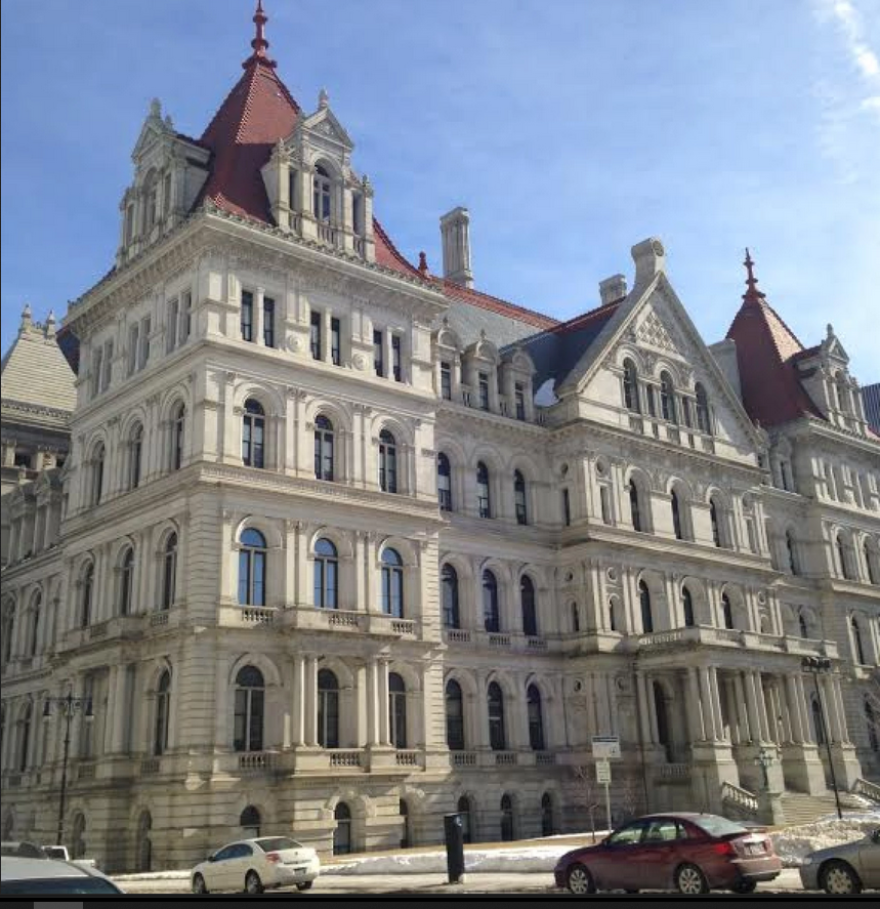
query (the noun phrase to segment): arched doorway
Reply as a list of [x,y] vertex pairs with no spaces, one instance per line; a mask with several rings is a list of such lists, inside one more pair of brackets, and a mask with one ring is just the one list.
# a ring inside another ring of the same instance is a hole
[[403,833],[400,844],[400,848],[409,848],[412,844],[410,822],[408,804],[404,799],[399,799],[399,813],[403,819]]
[[666,695],[659,682],[653,681],[654,708],[656,717],[659,743],[664,747],[667,762],[673,762],[673,751]]
[[259,837],[261,833],[261,816],[259,811],[254,805],[248,805],[242,812],[240,816],[240,825],[242,828],[244,837],[247,838]]
[[152,824],[151,813],[147,810],[143,810],[139,816],[137,828],[137,844],[136,865],[138,872],[148,872],[152,870],[152,845],[150,835]]
[[501,802],[501,841],[512,841],[514,838],[514,821],[513,802],[511,796],[505,793],[502,797]]
[[463,842],[467,844],[474,842],[473,833],[472,807],[469,798],[463,795],[459,799],[457,805],[457,812],[461,815],[463,836]]
[[336,825],[333,836],[333,855],[340,855],[349,854],[352,848],[351,837],[351,812],[346,803],[341,802],[337,804],[334,814]]
[[541,818],[542,836],[550,836],[554,833],[553,812],[553,807],[552,796],[548,793],[544,793],[541,800]]

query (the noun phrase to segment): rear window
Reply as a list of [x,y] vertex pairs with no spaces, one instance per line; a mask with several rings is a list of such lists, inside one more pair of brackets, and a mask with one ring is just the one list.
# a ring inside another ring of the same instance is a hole
[[712,836],[717,837],[749,833],[748,829],[736,822],[720,816],[708,815],[703,815],[696,819],[692,818],[690,819],[696,826]]
[[84,875],[80,878],[50,878],[23,880],[8,880],[0,882],[0,894],[32,896],[43,895],[118,894],[123,892],[110,881],[100,878]]
[[257,843],[264,852],[271,852],[292,849],[298,849],[303,848],[299,842],[289,837],[274,837],[260,839],[256,841]]

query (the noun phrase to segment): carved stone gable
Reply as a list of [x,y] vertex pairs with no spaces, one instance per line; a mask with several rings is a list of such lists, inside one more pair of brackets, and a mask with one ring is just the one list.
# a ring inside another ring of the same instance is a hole
[[676,344],[656,313],[651,312],[642,322],[637,331],[639,341],[650,346],[667,351],[675,351]]

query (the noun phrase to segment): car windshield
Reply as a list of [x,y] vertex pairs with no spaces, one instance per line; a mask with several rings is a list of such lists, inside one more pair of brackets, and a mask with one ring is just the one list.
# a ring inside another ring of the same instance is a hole
[[698,818],[691,818],[692,822],[698,827],[710,835],[716,837],[749,833],[748,829],[744,827],[740,824],[720,816],[710,815],[702,815]]
[[85,876],[67,878],[61,877],[24,880],[10,880],[0,882],[0,893],[11,895],[29,896],[46,895],[119,894],[123,892],[111,882],[102,878]]
[[260,839],[256,841],[258,846],[265,852],[269,852],[303,848],[299,842],[289,837],[274,837]]

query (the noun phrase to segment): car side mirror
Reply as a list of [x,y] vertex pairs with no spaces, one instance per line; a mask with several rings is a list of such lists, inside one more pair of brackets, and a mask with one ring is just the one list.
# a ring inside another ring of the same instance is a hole
[[871,833],[870,838],[875,844],[880,844],[880,828],[877,828]]
[[216,857],[215,854],[210,854],[207,858],[207,862],[212,862],[216,861]]

